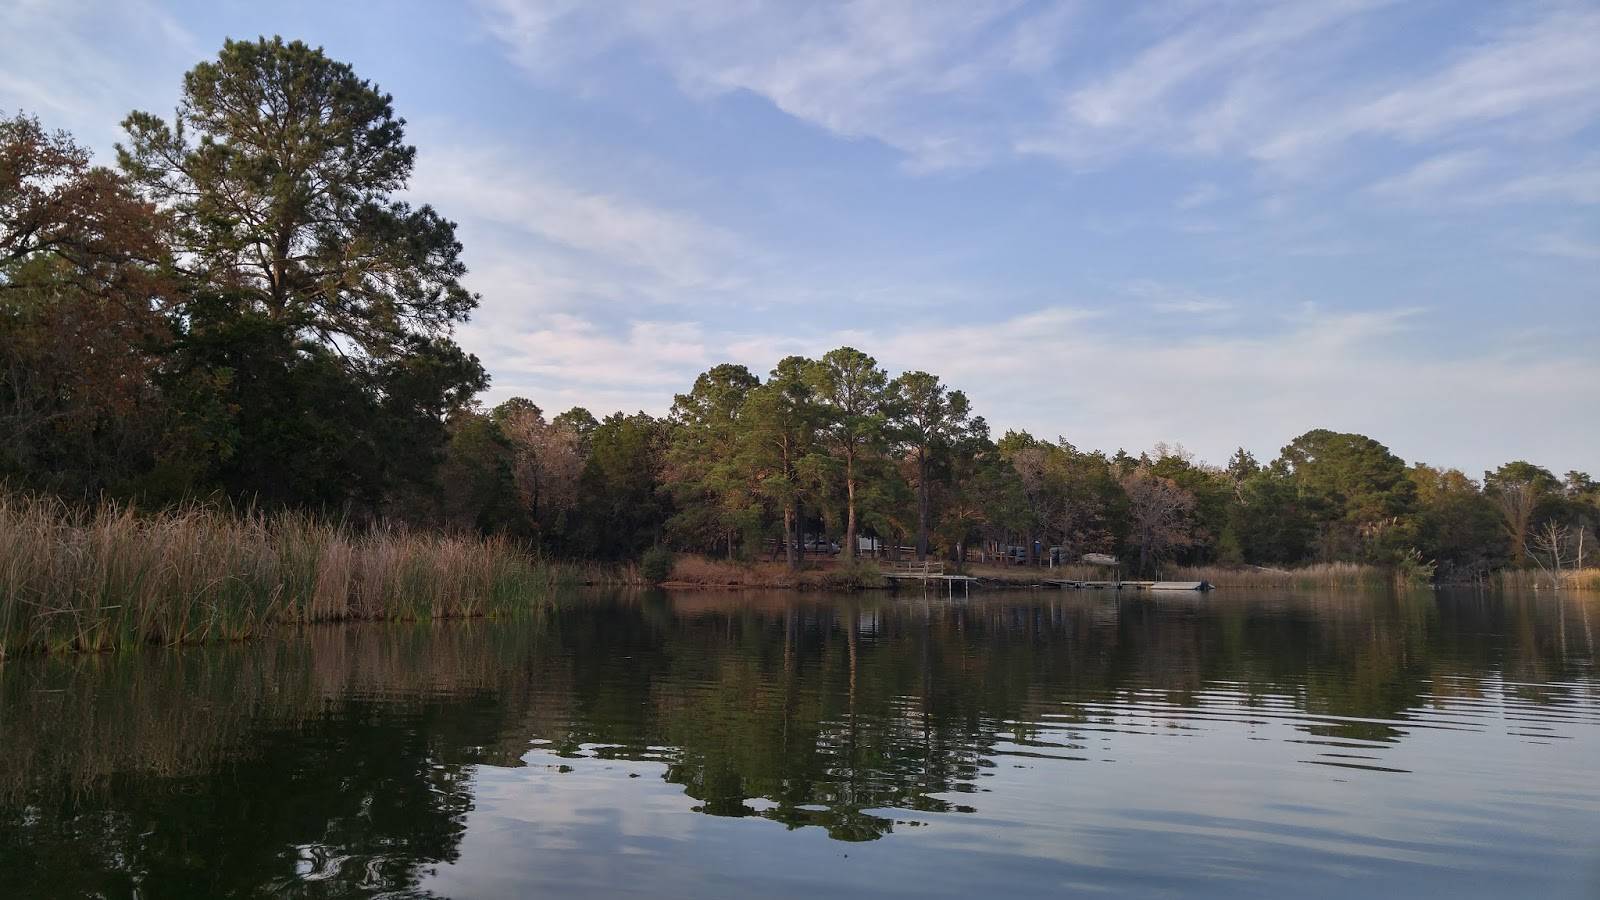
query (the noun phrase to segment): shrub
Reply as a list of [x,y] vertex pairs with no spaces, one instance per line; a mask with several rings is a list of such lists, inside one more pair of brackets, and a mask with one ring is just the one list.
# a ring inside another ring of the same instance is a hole
[[650,548],[641,557],[639,570],[641,575],[646,582],[653,585],[659,584],[667,580],[671,576],[675,558],[669,549],[658,545]]
[[888,580],[876,564],[865,561],[858,560],[852,563],[843,565],[823,573],[818,586],[830,590],[847,590],[878,589],[888,587]]

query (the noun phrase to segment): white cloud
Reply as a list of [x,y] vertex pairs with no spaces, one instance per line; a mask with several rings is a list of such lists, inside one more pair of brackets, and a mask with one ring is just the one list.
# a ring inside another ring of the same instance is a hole
[[[1561,141],[1596,121],[1600,100],[1600,10],[1585,2],[1478,9],[1471,38],[1422,47],[1416,58],[1370,55],[1400,29],[1416,27],[1417,7],[1392,0],[1311,0],[1289,3],[1247,0],[1220,6],[1175,4],[1111,10],[1074,3],[974,3],[939,0],[858,0],[797,4],[766,0],[674,0],[626,6],[533,0],[482,0],[489,28],[522,66],[548,82],[591,82],[598,77],[589,63],[608,51],[664,69],[688,96],[710,99],[742,91],[758,95],[793,117],[846,138],[872,138],[902,152],[912,170],[968,167],[1032,156],[1052,157],[1076,168],[1110,165],[1144,152],[1263,165],[1271,176],[1307,176],[1349,163],[1382,193],[1407,191],[1407,178],[1467,177],[1467,170],[1399,172],[1347,147],[1359,137],[1412,145],[1461,167],[1489,151]],[[1203,187],[1180,198],[1178,209],[1198,209],[1220,196]]]
[[1175,23],[1158,19],[1152,41],[1129,58],[1112,60],[1105,71],[1089,73],[1088,82],[1069,89],[1056,102],[1056,116],[1029,129],[1015,146],[1019,152],[1059,158],[1073,164],[1098,163],[1146,146],[1168,153],[1223,152],[1259,130],[1299,99],[1290,93],[1307,83],[1314,57],[1304,51],[1312,41],[1326,42],[1326,33],[1385,4],[1386,0],[1323,0],[1310,3],[1244,3]]
[[[98,151],[105,152],[120,135],[118,124],[133,108],[159,110],[176,98],[180,73],[214,48],[204,48],[167,10],[139,0],[107,6],[80,0],[9,0],[0,16],[0,112],[8,116],[19,110],[38,116],[48,128],[64,128]],[[119,46],[108,48],[101,37],[116,34]]]
[[1411,79],[1373,96],[1354,95],[1337,108],[1312,110],[1304,123],[1286,128],[1253,149],[1254,156],[1269,161],[1292,162],[1364,135],[1387,137],[1413,142],[1491,125],[1502,126],[1502,136],[1517,139],[1566,135],[1593,121],[1600,103],[1600,10],[1559,8],[1552,15],[1487,36],[1434,74]]
[[1130,283],[1126,287],[1126,292],[1145,301],[1149,308],[1159,312],[1205,315],[1230,312],[1234,306],[1232,302],[1185,288],[1145,279]]
[[577,252],[604,265],[606,269],[644,273],[640,285],[678,289],[727,287],[731,276],[728,263],[740,249],[739,241],[728,231],[703,222],[692,214],[658,208],[617,194],[574,187],[563,175],[542,171],[535,156],[511,153],[510,148],[472,149],[429,142],[426,153],[420,154],[411,192],[454,217],[488,223],[523,239],[524,260],[537,260],[536,248],[526,246],[529,238]]
[[1068,113],[1075,121],[1096,129],[1134,126],[1163,114],[1170,98],[1200,77],[1242,68],[1263,55],[1280,54],[1348,17],[1366,11],[1376,5],[1372,0],[1349,0],[1345,2],[1298,3],[1267,5],[1256,18],[1242,23],[1220,15],[1159,40],[1122,67],[1069,95],[1064,103]]
[[1452,187],[1482,171],[1488,164],[1488,155],[1481,151],[1463,151],[1442,154],[1428,158],[1407,170],[1374,183],[1367,189],[1374,195],[1390,199],[1412,201],[1431,198],[1442,188]]
[[1194,186],[1175,201],[1175,207],[1180,210],[1195,210],[1212,204],[1224,196],[1224,191],[1214,183],[1205,182]]
[[1157,440],[1179,438],[1206,459],[1220,462],[1238,443],[1269,455],[1298,433],[1316,426],[1371,434],[1403,455],[1477,470],[1520,455],[1576,467],[1591,459],[1600,428],[1593,424],[1555,434],[1548,423],[1600,402],[1600,360],[1558,356],[1442,358],[1421,350],[1427,329],[1424,312],[1323,313],[1312,310],[1283,320],[1250,337],[1213,333],[1175,339],[1143,340],[1091,319],[1069,320],[1058,325],[1018,319],[994,328],[947,327],[911,330],[865,344],[891,365],[928,367],[971,394],[976,408],[996,427],[1021,426],[1045,437],[1061,433],[1082,447],[1151,447]]
[[1589,205],[1600,204],[1600,159],[1592,159],[1584,163],[1515,175],[1500,183],[1487,187],[1473,195],[1472,199],[1481,202],[1554,202]]
[[1600,261],[1600,240],[1580,238],[1569,234],[1552,233],[1539,236],[1531,242],[1530,249],[1536,253],[1582,261]]
[[688,388],[697,373],[720,361],[740,362],[762,375],[784,354],[816,355],[846,343],[872,354],[893,373],[914,368],[935,372],[973,398],[975,408],[995,429],[1024,428],[1049,439],[1061,435],[1089,449],[1140,448],[1177,437],[1204,459],[1220,461],[1240,444],[1269,456],[1297,434],[1316,426],[1359,431],[1385,442],[1400,455],[1475,471],[1511,458],[1535,457],[1560,467],[1590,466],[1600,427],[1591,423],[1553,433],[1548,423],[1600,402],[1600,360],[1540,353],[1448,358],[1422,350],[1432,324],[1426,310],[1342,313],[1305,307],[1248,336],[1219,331],[1153,340],[1096,311],[1058,306],[1003,319],[938,325],[877,325],[802,335],[716,332],[697,324],[633,322],[612,336],[577,318],[558,318],[532,335],[498,338],[509,353],[500,358],[496,399],[520,391],[548,408],[582,403],[598,414],[620,408],[665,413],[674,393]]
[[598,415],[646,407],[663,413],[675,392],[687,389],[695,374],[714,364],[703,329],[694,323],[641,320],[624,323],[619,330],[608,330],[590,319],[574,315],[557,313],[541,315],[537,326],[514,330],[472,323],[459,330],[462,343],[475,349],[494,375],[492,401],[521,394],[550,409],[568,405],[585,405]]
[[1499,206],[1509,204],[1555,204],[1575,207],[1600,204],[1600,159],[1574,163],[1524,158],[1499,161],[1485,151],[1446,152],[1426,159],[1409,169],[1371,184],[1366,192],[1375,197],[1425,210],[1453,209],[1465,206]]
[[1054,60],[1070,24],[1070,7],[1058,3],[1037,11],[1020,11],[1020,2],[971,3],[964,0],[899,0],[806,4],[759,0],[661,2],[614,7],[529,0],[489,0],[490,26],[520,64],[546,78],[587,50],[592,54],[625,41],[667,69],[687,93],[704,97],[746,91],[763,97],[788,114],[842,136],[873,138],[905,152],[916,168],[931,169],[985,161],[996,144],[986,130],[995,124],[993,108],[983,101],[997,81],[1037,72]]

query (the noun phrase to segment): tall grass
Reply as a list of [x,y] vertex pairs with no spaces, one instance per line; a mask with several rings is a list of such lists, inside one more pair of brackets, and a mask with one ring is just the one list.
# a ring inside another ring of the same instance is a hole
[[1219,566],[1175,567],[1161,571],[1164,579],[1179,581],[1205,581],[1220,587],[1284,587],[1307,588],[1344,587],[1356,588],[1384,586],[1394,581],[1394,573],[1382,567],[1350,562],[1332,562],[1298,566],[1292,569],[1283,569],[1254,566],[1225,567]]
[[679,554],[674,558],[670,572],[663,584],[670,588],[714,588],[832,590],[841,591],[884,588],[889,585],[878,563],[868,559],[847,563],[841,561],[813,562],[798,570],[790,570],[784,562],[756,561],[729,561],[688,554]]
[[31,651],[105,650],[140,643],[174,644],[247,638],[273,625],[357,619],[424,619],[498,614],[539,602],[557,582],[582,573],[540,563],[509,541],[384,528],[358,533],[307,514],[241,514],[201,505],[146,515],[113,503],[82,511],[45,498],[0,494],[0,657]]
[[1562,589],[1600,591],[1600,568],[1587,567],[1582,569],[1569,569],[1561,571],[1558,586],[1554,575],[1546,571],[1538,569],[1505,569],[1491,575],[1490,584],[1504,590],[1543,590],[1558,587]]
[[[1359,588],[1384,586],[1395,581],[1395,573],[1390,569],[1358,563],[1336,562],[1304,565],[1289,569],[1245,565],[1235,566],[1163,566],[1153,575],[1141,575],[1123,571],[1120,576],[1126,580],[1206,581],[1218,587],[1305,588],[1348,587]],[[997,583],[1034,584],[1046,579],[1086,581],[1108,581],[1116,577],[1110,569],[1080,565],[1062,565],[1051,568],[1019,566],[1002,567],[970,564],[966,571]]]

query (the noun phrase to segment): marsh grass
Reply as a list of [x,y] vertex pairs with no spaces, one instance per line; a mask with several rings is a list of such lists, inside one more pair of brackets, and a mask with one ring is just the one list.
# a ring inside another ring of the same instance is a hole
[[784,562],[760,561],[729,561],[688,554],[679,554],[674,557],[669,577],[661,583],[668,588],[703,588],[845,590],[880,589],[888,586],[879,563],[870,559],[864,559],[849,563],[831,560],[824,563],[811,562],[799,570],[790,570]]
[[[1506,569],[1493,574],[1490,580],[1491,586],[1504,590],[1547,590],[1557,586],[1555,575],[1539,569]],[[1559,578],[1560,589],[1600,591],[1600,568],[1587,567],[1582,569],[1568,569],[1561,572]]]
[[148,515],[114,503],[80,511],[48,498],[0,494],[0,657],[26,652],[98,651],[144,643],[173,644],[245,639],[277,625],[362,619],[409,620],[496,615],[542,601],[557,584],[587,577],[590,584],[601,572],[543,563],[508,540],[383,528],[358,532],[304,513],[241,513],[202,504]]
[[1287,569],[1247,566],[1230,567],[1218,566],[1177,567],[1163,570],[1162,578],[1175,581],[1205,581],[1219,587],[1289,587],[1310,589],[1331,587],[1374,588],[1389,585],[1397,578],[1393,571],[1382,567],[1350,562],[1334,562],[1313,564]]
[[798,586],[804,573],[792,571],[783,563],[729,561],[688,554],[679,554],[674,558],[669,576],[664,582],[671,586],[762,588],[785,588]]

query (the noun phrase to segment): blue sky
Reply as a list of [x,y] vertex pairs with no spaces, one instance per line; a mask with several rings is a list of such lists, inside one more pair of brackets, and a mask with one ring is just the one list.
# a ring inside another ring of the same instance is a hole
[[1349,0],[1173,2],[862,2],[482,0],[475,3],[171,3],[0,0],[0,110],[23,109],[75,134],[106,161],[128,110],[171,111],[185,70],[233,37],[279,34],[321,46],[393,95],[419,153],[412,193],[457,221],[482,307],[458,337],[492,372],[491,401],[521,393],[545,407],[663,411],[699,370],[727,360],[764,372],[781,356],[855,344],[894,370],[926,368],[967,391],[989,422],[1109,450],[1176,442],[1218,463],[1239,443],[1267,458],[1297,433],[1318,426],[1369,433],[1405,457],[1480,471],[1509,458],[1600,471],[1600,1]]

